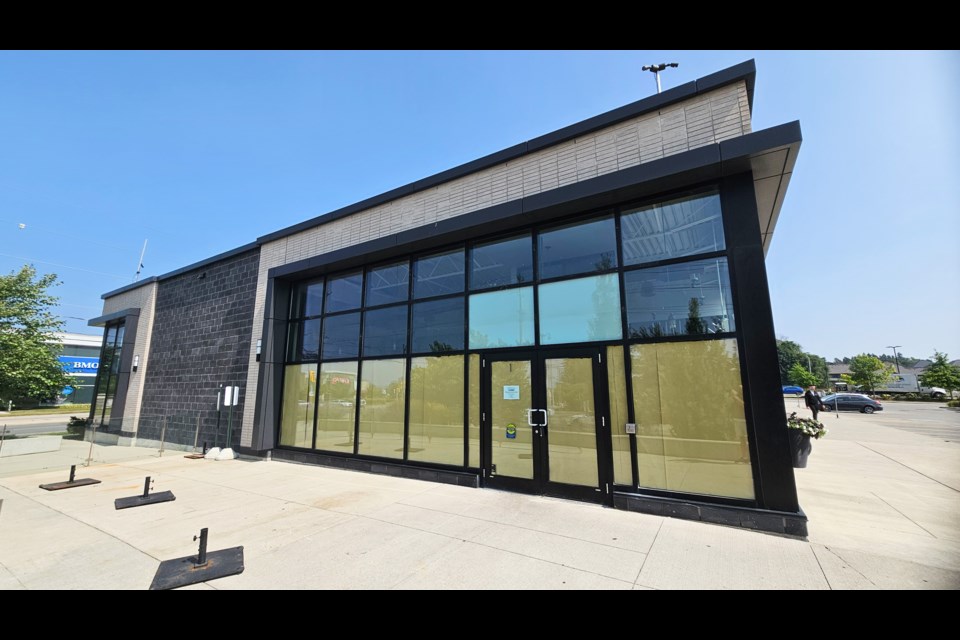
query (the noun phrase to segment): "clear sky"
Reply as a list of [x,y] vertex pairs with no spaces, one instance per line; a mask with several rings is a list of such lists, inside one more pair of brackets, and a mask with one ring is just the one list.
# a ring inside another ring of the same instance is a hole
[[[28,262],[60,276],[61,314],[86,319],[100,314],[100,294],[132,281],[143,241],[149,239],[143,276],[158,275],[252,241],[257,237],[655,93],[654,77],[639,68],[646,63],[680,62],[661,76],[666,89],[754,57],[757,65],[754,130],[800,119],[804,141],[767,260],[777,334],[829,359],[899,345],[903,354],[923,358],[938,349],[960,359],[960,53],[612,52],[80,52],[0,52],[0,272],[8,273]],[[87,331],[84,321],[69,318],[67,330]]]

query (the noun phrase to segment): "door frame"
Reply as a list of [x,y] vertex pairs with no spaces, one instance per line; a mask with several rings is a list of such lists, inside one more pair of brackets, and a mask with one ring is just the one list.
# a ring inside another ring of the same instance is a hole
[[[481,431],[481,481],[483,486],[531,494],[550,496],[613,505],[613,466],[606,361],[606,345],[582,346],[575,345],[522,350],[487,352],[481,353]],[[532,408],[547,410],[546,383],[546,361],[561,358],[590,358],[592,362],[595,428],[597,443],[597,462],[598,484],[595,488],[549,481],[549,453],[550,421],[548,416],[546,427],[535,434],[532,448],[534,476],[531,480],[491,474],[492,452],[492,392],[491,383],[492,369],[489,365],[494,361],[527,361],[531,363]]]

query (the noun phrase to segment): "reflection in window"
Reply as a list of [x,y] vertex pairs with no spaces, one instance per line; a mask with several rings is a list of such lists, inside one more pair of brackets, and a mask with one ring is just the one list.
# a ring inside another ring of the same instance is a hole
[[468,467],[480,467],[480,421],[481,417],[480,404],[480,358],[479,354],[474,353],[469,355],[469,384],[468,399],[469,403],[468,428]]
[[317,318],[303,321],[302,326],[302,331],[303,339],[300,347],[299,360],[306,361],[315,361],[319,359],[320,343],[321,320]]
[[616,273],[599,276],[562,281],[539,286],[540,344],[555,344],[609,340],[618,340],[622,338],[619,281]]
[[633,485],[630,436],[626,432],[626,424],[629,420],[624,363],[624,348],[619,345],[608,346],[606,350],[609,392],[608,396],[610,413],[614,474],[614,483],[622,485]]
[[470,252],[470,289],[477,290],[528,282],[533,280],[532,240],[529,234],[516,238],[475,245]]
[[[636,344],[630,347],[640,486],[667,490],[750,499],[754,497],[753,480],[746,428],[738,352],[735,339],[685,342]],[[691,390],[695,390],[697,402],[690,402]]]
[[538,254],[541,279],[602,271],[618,266],[617,261],[615,224],[612,215],[598,220],[573,224],[540,233],[538,241]]
[[471,295],[469,303],[469,344],[471,349],[502,347],[525,346],[534,344],[534,325],[533,292],[532,286]]
[[399,305],[365,312],[365,316],[363,332],[364,356],[392,355],[405,353],[406,349],[408,305]]
[[368,270],[366,285],[367,289],[364,305],[368,307],[408,300],[409,267],[407,261],[398,263]]
[[355,313],[335,316],[329,316],[325,320],[322,349],[323,359],[350,358],[356,358],[359,354],[360,314]]
[[447,356],[443,357],[418,357],[411,360],[408,459],[413,460],[463,466],[464,410],[464,365],[463,356]]
[[456,297],[445,299],[420,302],[413,305],[412,343],[411,352],[416,353],[441,353],[451,351],[462,350],[464,343],[464,297]]
[[285,366],[281,416],[280,445],[307,448],[312,447],[317,364],[304,364]]
[[418,259],[415,263],[414,270],[414,298],[423,298],[464,292],[464,253],[462,249],[455,250]]
[[326,304],[324,312],[329,313],[359,308],[361,303],[362,285],[363,277],[361,271],[332,278],[328,280],[326,291]]
[[715,193],[673,200],[645,207],[624,213],[621,218],[621,229],[624,265],[631,265],[722,250],[725,248],[719,195]]
[[323,363],[320,369],[319,384],[319,396],[317,404],[316,449],[353,454],[354,440],[355,409],[358,363],[354,362]]
[[120,367],[125,329],[125,323],[121,323],[107,326],[100,357],[100,364],[95,384],[95,389],[91,413],[95,423],[109,426],[114,398],[118,384]]
[[358,454],[392,458],[403,458],[404,411],[405,403],[405,359],[363,361],[361,376],[359,418],[359,439]]
[[663,336],[712,334],[735,331],[735,326],[726,258],[717,258],[625,272],[624,278],[628,324],[628,338],[655,338]]
[[324,285],[323,280],[313,282],[301,283],[294,288],[294,292],[291,298],[291,319],[307,316],[307,317],[320,315],[322,309]]

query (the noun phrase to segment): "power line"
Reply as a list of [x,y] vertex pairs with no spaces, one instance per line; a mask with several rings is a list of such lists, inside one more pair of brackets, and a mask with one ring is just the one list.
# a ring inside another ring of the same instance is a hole
[[71,269],[84,272],[116,278],[126,281],[127,277],[109,273],[95,271],[72,266],[55,263],[2,253],[0,253],[0,256],[22,260],[32,263],[44,264],[57,267]]

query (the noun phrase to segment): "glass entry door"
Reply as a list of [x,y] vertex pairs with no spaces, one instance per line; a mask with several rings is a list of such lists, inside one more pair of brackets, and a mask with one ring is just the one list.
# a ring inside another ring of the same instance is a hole
[[601,352],[597,348],[548,350],[537,354],[530,352],[491,355],[483,356],[484,414],[482,418],[484,437],[484,476],[486,486],[600,502],[613,498],[609,492],[609,436],[605,397],[606,383]]

